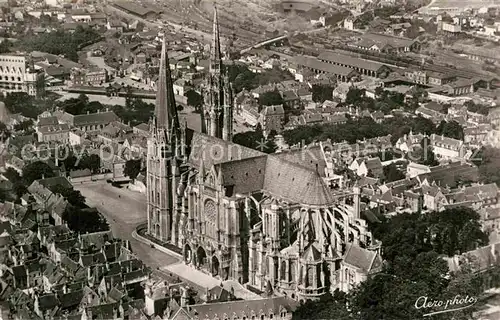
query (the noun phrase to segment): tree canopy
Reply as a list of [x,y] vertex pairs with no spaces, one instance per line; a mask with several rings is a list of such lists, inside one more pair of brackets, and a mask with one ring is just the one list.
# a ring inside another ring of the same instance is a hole
[[454,121],[450,121],[448,122],[443,120],[439,125],[437,128],[437,134],[443,135],[443,136],[459,140],[463,140],[464,138],[464,132],[463,128],[458,122]]
[[267,140],[264,136],[261,130],[258,129],[254,131],[249,131],[235,134],[233,138],[233,142],[240,145],[256,150],[266,153],[274,153],[277,148],[273,140]]
[[53,193],[62,195],[71,205],[77,208],[87,208],[87,205],[85,203],[85,198],[81,193],[81,192],[72,188],[68,188],[60,184],[51,187],[50,188]]
[[383,171],[385,180],[385,182],[390,182],[400,180],[405,178],[405,174],[401,171],[398,168],[396,163],[392,163],[388,165],[383,167]]
[[69,228],[73,231],[80,233],[91,233],[96,232],[105,231],[109,230],[109,226],[107,222],[101,214],[94,208],[81,208],[72,206],[68,206],[66,210],[63,212],[62,219],[67,223]]
[[277,90],[273,90],[275,91],[271,91],[260,94],[259,99],[259,104],[263,106],[282,105],[283,103],[283,99],[279,91]]
[[312,99],[314,102],[318,102],[322,103],[327,100],[332,100],[333,98],[333,94],[334,86],[332,85],[317,85],[317,84],[312,86]]
[[[424,319],[423,314],[434,310],[415,308],[415,302],[421,297],[427,297],[431,300],[445,300],[452,299],[458,294],[478,297],[481,292],[481,283],[478,276],[467,267],[457,272],[449,273],[447,264],[442,255],[451,255],[463,253],[488,243],[487,237],[481,230],[478,214],[469,208],[457,208],[423,215],[418,213],[397,215],[391,218],[379,217],[382,222],[369,224],[374,237],[382,241],[382,256],[385,262],[381,272],[369,277],[356,288],[344,297],[337,294],[333,296],[327,295],[323,301],[306,303],[298,308],[294,315],[294,319],[311,319],[311,315],[320,314],[314,318],[329,319],[397,320],[402,319]],[[469,319],[475,308],[469,308],[461,311],[432,316],[438,319]]]
[[46,178],[54,177],[55,175],[53,170],[47,163],[40,161],[36,161],[25,165],[22,171],[22,177],[25,185],[28,186],[34,181],[39,179]]
[[74,32],[59,30],[48,33],[38,34],[26,37],[21,40],[20,47],[28,51],[41,51],[56,55],[62,55],[66,58],[73,61],[78,61],[78,51],[83,47],[98,42],[101,38],[99,32],[89,27],[77,26]]
[[125,166],[124,170],[124,174],[133,180],[138,176],[141,171],[141,160],[139,159],[129,159],[131,160],[127,160]]

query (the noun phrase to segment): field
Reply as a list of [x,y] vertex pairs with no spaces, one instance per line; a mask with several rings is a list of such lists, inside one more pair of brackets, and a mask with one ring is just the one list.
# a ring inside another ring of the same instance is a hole
[[483,7],[487,5],[495,5],[500,6],[500,0],[487,0],[489,1],[481,0],[435,0],[427,6],[429,7],[450,8],[450,7],[463,8],[479,8]]
[[236,0],[146,0],[150,3],[156,6],[161,6],[164,12],[162,20],[167,21],[171,24],[181,26],[185,29],[193,29],[205,33],[204,40],[208,42],[211,38],[206,36],[212,34],[212,24],[214,13],[214,7],[216,4],[218,10],[220,31],[223,47],[231,39],[235,48],[243,47],[260,41],[266,38],[265,31],[271,29],[279,32],[300,30],[304,31],[312,27],[310,23],[304,19],[296,16],[288,17],[278,11],[280,0],[248,0],[248,1]]

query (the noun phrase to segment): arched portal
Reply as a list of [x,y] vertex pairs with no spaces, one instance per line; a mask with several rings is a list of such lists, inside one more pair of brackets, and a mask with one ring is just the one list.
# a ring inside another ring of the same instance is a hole
[[214,276],[218,276],[219,274],[219,270],[220,266],[219,259],[215,256],[213,256],[212,259],[212,275]]
[[188,245],[190,244],[186,244],[184,248],[184,259],[187,264],[191,263],[192,262],[193,254],[190,246]]
[[200,267],[205,266],[207,262],[207,257],[206,252],[203,247],[199,246],[197,250],[197,262]]

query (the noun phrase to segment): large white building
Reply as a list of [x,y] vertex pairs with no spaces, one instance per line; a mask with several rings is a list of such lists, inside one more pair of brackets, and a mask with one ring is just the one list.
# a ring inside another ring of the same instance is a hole
[[12,92],[25,92],[32,96],[42,96],[45,91],[45,80],[43,72],[40,72],[34,69],[34,67],[29,65],[29,59],[24,55],[8,55],[2,54],[0,57],[0,93],[4,94]]

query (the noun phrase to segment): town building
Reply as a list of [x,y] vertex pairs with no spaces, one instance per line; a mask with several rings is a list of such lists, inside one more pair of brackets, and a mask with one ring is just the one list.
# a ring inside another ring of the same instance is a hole
[[[148,143],[146,184],[147,188],[148,234],[159,240],[181,248],[186,266],[198,268],[222,280],[232,279],[261,291],[269,288],[295,300],[318,299],[327,292],[343,289],[337,275],[348,246],[353,243],[367,250],[360,253],[368,259],[373,257],[372,252],[378,252],[379,245],[368,230],[366,221],[360,218],[360,190],[355,188],[351,194],[336,197],[324,181],[317,162],[312,161],[301,152],[270,155],[232,143],[224,134],[225,121],[210,121],[211,130],[200,133],[179,125],[165,41],[163,41],[155,114]],[[219,75],[220,55],[217,20],[215,14],[210,81],[217,89]],[[206,98],[206,105],[215,112],[216,100]],[[352,198],[352,205],[347,204],[346,198]],[[331,232],[342,227],[343,233]],[[358,272],[372,272],[359,267]]]
[[71,70],[70,79],[74,86],[99,86],[103,84],[108,81],[108,75],[106,69],[80,69],[74,68],[76,69]]
[[445,159],[457,159],[464,158],[466,153],[466,149],[463,141],[443,136],[434,134],[430,135],[430,143],[434,153],[437,157]]
[[362,35],[360,41],[353,46],[365,50],[370,51],[374,51],[384,53],[399,53],[419,51],[420,47],[420,43],[414,40],[402,37],[398,37],[384,34],[376,33],[367,33]]
[[386,78],[391,71],[388,67],[383,64],[376,62],[362,59],[329,51],[326,51],[321,53],[318,57],[318,59],[324,62],[332,64],[350,68],[359,72],[360,74],[379,78]]
[[295,63],[297,66],[297,75],[311,70],[314,74],[324,74],[334,76],[338,81],[343,82],[349,82],[359,78],[360,73],[348,67],[333,64],[321,61],[316,58],[309,57],[303,56],[296,56],[295,59]]
[[81,115],[73,115],[63,111],[59,110],[54,112],[54,114],[57,118],[60,123],[66,123],[73,127],[85,132],[99,131],[111,123],[115,121],[119,121],[118,116],[112,111],[107,110],[103,112],[89,113]]
[[36,70],[26,55],[16,55],[0,54],[0,92],[5,95],[6,93],[13,92],[24,92],[31,96],[39,97],[45,95],[45,78],[44,73]]
[[260,114],[259,123],[260,123],[265,134],[267,135],[273,131],[279,133],[283,130],[284,126],[285,116],[285,112],[283,106],[279,105],[275,106],[265,106]]

